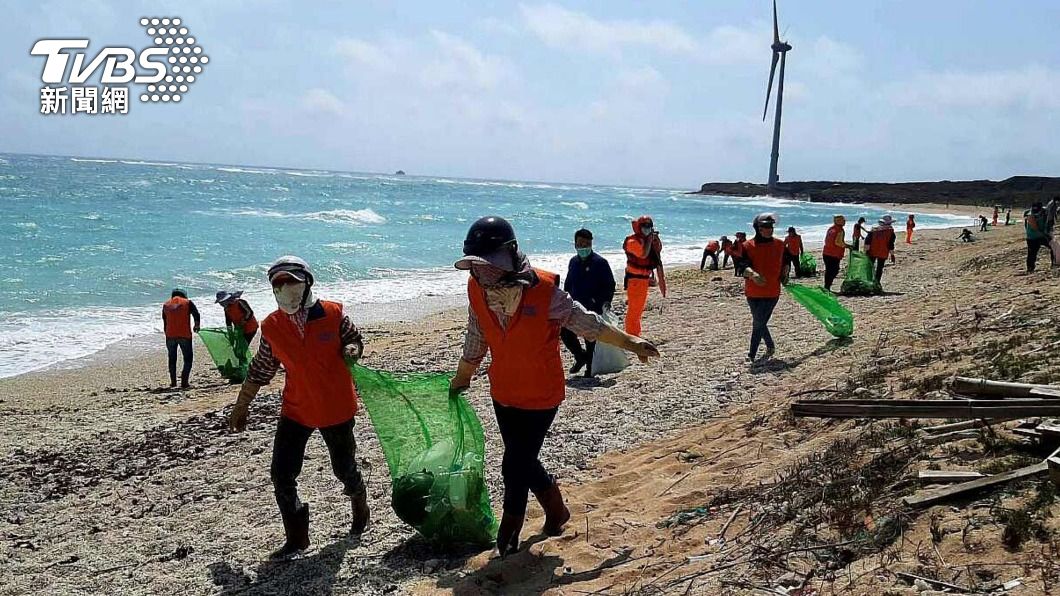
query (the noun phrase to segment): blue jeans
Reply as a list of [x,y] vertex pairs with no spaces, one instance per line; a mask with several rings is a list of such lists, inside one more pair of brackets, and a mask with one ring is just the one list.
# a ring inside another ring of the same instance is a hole
[[764,341],[768,351],[774,350],[774,342],[767,325],[780,298],[747,298],[753,320],[749,357],[753,360],[757,354],[760,343]]
[[168,354],[168,368],[171,382],[171,386],[176,384],[176,373],[177,351],[179,347],[183,357],[183,366],[181,374],[181,381],[184,386],[188,385],[189,377],[193,361],[193,355],[192,342],[191,338],[167,338],[166,343]]

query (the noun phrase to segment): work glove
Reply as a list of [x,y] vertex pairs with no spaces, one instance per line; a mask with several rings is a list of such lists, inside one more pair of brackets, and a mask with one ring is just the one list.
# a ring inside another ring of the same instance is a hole
[[355,363],[360,359],[363,354],[363,345],[360,343],[353,343],[343,347],[343,358],[349,362]]
[[249,416],[249,406],[260,388],[260,386],[249,382],[244,382],[240,390],[236,403],[229,415],[228,420],[228,426],[231,431],[236,432],[242,432],[245,430]]

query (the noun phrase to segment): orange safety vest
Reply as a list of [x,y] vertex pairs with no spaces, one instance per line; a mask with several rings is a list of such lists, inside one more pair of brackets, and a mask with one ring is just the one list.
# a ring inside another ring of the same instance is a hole
[[789,254],[793,256],[797,257],[801,254],[802,246],[801,237],[795,236],[789,236],[784,239],[784,244]]
[[656,266],[654,259],[650,258],[649,254],[640,255],[644,251],[642,237],[636,233],[627,237],[624,242],[623,247],[627,257],[626,274],[627,278],[634,278],[647,279],[651,277],[652,272]]
[[886,259],[890,253],[890,245],[891,241],[895,236],[895,231],[891,228],[879,228],[872,231],[872,238],[867,252],[869,256],[876,259]]
[[506,329],[502,327],[495,313],[488,307],[485,292],[474,278],[469,278],[468,295],[471,308],[477,318],[491,354],[491,362],[488,372],[491,396],[497,402],[505,406],[531,410],[543,410],[557,407],[565,399],[565,376],[559,348],[560,323],[549,319],[552,297],[560,279],[556,274],[535,269],[539,283],[524,290],[522,299],[515,314],[511,318]]
[[240,327],[245,335],[256,332],[259,326],[256,318],[252,316],[244,323],[243,318],[247,316],[248,312],[243,307],[239,300],[236,300],[226,306],[224,310],[227,318],[236,326]]
[[823,248],[823,255],[840,259],[845,256],[845,252],[844,248],[837,246],[836,241],[837,236],[841,236],[843,228],[837,225],[833,225],[828,230],[826,234],[825,244]]
[[283,365],[286,371],[286,378],[283,390],[281,415],[308,427],[323,428],[346,422],[353,418],[357,411],[357,394],[350,374],[343,357],[340,328],[343,317],[342,304],[320,300],[325,316],[306,321],[303,337],[288,315],[279,310],[272,312],[261,325],[263,338],[270,344],[273,354]]
[[751,268],[766,280],[766,286],[759,286],[749,278],[745,278],[745,296],[749,298],[776,298],[780,296],[781,290],[781,276],[786,248],[782,242],[775,240],[761,244],[756,244],[755,240],[751,239],[744,243],[743,248],[747,258],[751,263]]
[[192,339],[192,329],[190,321],[190,300],[180,296],[174,296],[164,303],[163,307],[163,311],[165,318],[165,337],[170,338]]
[[709,252],[714,252],[716,253],[719,249],[719,243],[715,240],[711,240],[706,246],[706,250]]

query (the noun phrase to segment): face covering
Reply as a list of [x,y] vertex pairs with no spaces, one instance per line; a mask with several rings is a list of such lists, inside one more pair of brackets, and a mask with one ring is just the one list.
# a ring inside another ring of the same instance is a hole
[[[288,314],[293,314],[299,311],[302,306],[302,299],[306,289],[306,283],[296,283],[294,284],[286,284],[278,288],[273,289],[275,298],[279,309]],[[306,304],[312,304],[314,301],[310,292],[305,301]]]
[[641,229],[643,235],[645,236],[649,236],[651,235],[653,231],[653,227],[651,226],[643,226]]
[[592,252],[591,246],[586,248],[576,248],[577,255],[581,258],[584,259],[588,258]]
[[485,288],[486,300],[489,309],[495,312],[509,317],[515,314],[522,297],[523,286],[519,286],[503,287]]

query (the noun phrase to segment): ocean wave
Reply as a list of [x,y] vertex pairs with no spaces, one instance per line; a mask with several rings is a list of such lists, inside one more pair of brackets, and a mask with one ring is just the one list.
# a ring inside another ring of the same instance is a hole
[[94,163],[118,163],[118,160],[97,159],[77,158],[69,158],[69,160],[73,162]]
[[251,169],[236,167],[216,167],[215,170],[218,171],[232,173],[266,174],[276,174],[281,172],[276,170],[264,169]]
[[586,202],[578,201],[572,202],[561,202],[562,205],[582,210],[588,210],[589,206]]
[[152,162],[136,160],[119,160],[121,164],[132,165],[157,166],[158,167],[177,167],[181,164],[174,163],[156,162]]
[[364,225],[381,224],[386,223],[386,219],[371,209],[351,210],[340,209],[314,212],[298,215],[299,218],[334,223],[344,223],[356,225]]
[[18,228],[31,230],[35,230],[39,228],[38,224],[34,222],[20,222],[13,225]]

